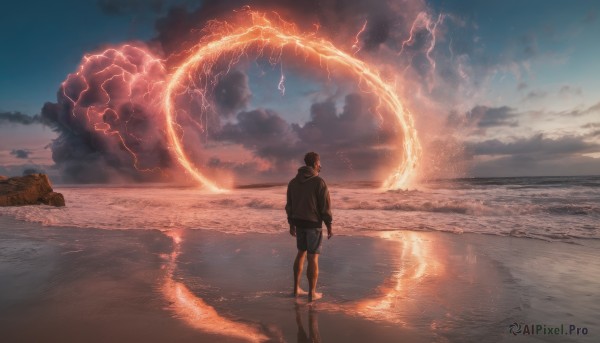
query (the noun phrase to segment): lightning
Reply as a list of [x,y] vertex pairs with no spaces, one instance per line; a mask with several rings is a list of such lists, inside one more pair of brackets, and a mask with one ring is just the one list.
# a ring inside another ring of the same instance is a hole
[[[189,124],[200,134],[208,134],[208,120],[204,116],[216,112],[211,96],[215,86],[243,57],[266,57],[272,65],[280,64],[281,76],[277,87],[283,97],[286,91],[282,57],[285,50],[305,59],[306,63],[313,61],[329,75],[334,66],[353,76],[357,80],[361,90],[376,96],[379,102],[373,114],[381,120],[383,111],[391,113],[397,122],[402,140],[397,149],[398,165],[392,170],[382,184],[383,190],[407,188],[413,179],[422,152],[412,114],[404,107],[394,83],[386,82],[375,67],[338,48],[331,42],[318,36],[316,32],[301,33],[294,24],[284,20],[275,12],[268,14],[247,9],[239,12],[234,23],[211,21],[205,29],[206,34],[195,46],[166,59],[159,58],[142,45],[127,44],[98,53],[85,56],[76,72],[68,75],[60,88],[71,110],[71,116],[97,134],[93,139],[124,153],[138,171],[160,171],[156,161],[146,162],[156,146],[166,146],[172,157],[194,180],[211,192],[227,192],[227,188],[220,185],[196,164],[184,144],[184,123]],[[415,30],[424,25],[435,37],[435,30],[443,17],[434,22],[426,15],[420,15],[413,24],[410,37],[403,43],[402,48],[413,44]],[[351,46],[355,54],[360,50],[359,41],[368,24],[366,20]],[[181,99],[193,99],[194,106],[200,111],[191,112],[183,108]],[[433,38],[427,54],[434,68],[436,64],[431,55],[435,42]],[[226,67],[219,69],[224,60]]]
[[283,71],[283,64],[279,64],[281,65],[281,74],[280,80],[278,84],[278,89],[283,97],[285,94],[285,75]]
[[409,37],[402,42],[400,51],[397,54],[400,55],[405,51],[405,48],[415,44],[417,39],[417,34],[423,30],[427,32],[430,38],[429,43],[425,51],[425,55],[431,68],[428,77],[429,92],[431,92],[433,87],[436,64],[435,60],[432,56],[432,53],[436,45],[437,33],[436,33],[438,25],[442,23],[445,18],[445,14],[439,14],[435,21],[430,14],[425,12],[420,12],[412,23],[409,33]]
[[363,25],[356,35],[355,38],[354,42],[351,48],[356,51],[354,53],[354,54],[358,53],[361,49],[360,44],[359,46],[360,38],[361,34],[365,31],[366,28],[368,23],[366,19]]
[[158,103],[166,75],[166,70],[161,60],[149,52],[145,47],[127,44],[120,47],[107,49],[100,53],[84,56],[78,70],[67,77],[61,84],[61,91],[70,108],[71,120],[79,120],[80,125],[89,127],[100,135],[92,139],[100,140],[95,144],[104,144],[101,137],[109,137],[120,149],[128,154],[135,169],[142,172],[157,171],[161,168],[154,166],[141,166],[140,156],[144,144],[153,144],[158,127],[146,127],[142,129],[132,127],[132,123],[150,116],[159,116],[160,110]]
[[[166,83],[162,106],[165,116],[168,141],[178,161],[199,183],[214,191],[225,191],[216,182],[210,179],[195,166],[183,147],[181,126],[177,122],[178,110],[176,106],[176,96],[189,93],[190,82],[197,86],[193,80],[197,79],[197,72],[204,73],[206,81],[196,91],[201,97],[204,110],[211,109],[208,93],[211,85],[216,84],[219,75],[209,77],[220,57],[227,56],[229,63],[227,71],[244,56],[248,56],[253,51],[258,56],[267,54],[271,63],[279,63],[284,49],[290,49],[307,58],[314,58],[319,61],[319,65],[329,71],[330,65],[337,65],[355,76],[364,88],[373,93],[379,98],[380,104],[379,108],[386,109],[393,113],[399,124],[404,138],[400,152],[400,163],[381,185],[385,189],[407,188],[417,166],[421,153],[421,147],[412,116],[404,107],[394,86],[384,81],[375,68],[339,49],[329,41],[312,34],[300,34],[295,25],[285,21],[276,14],[271,16],[261,12],[247,10],[243,12],[249,20],[233,25],[225,22],[219,23],[215,22],[209,27],[211,31],[207,38],[189,50],[188,56],[176,67]],[[281,87],[284,78],[280,82]]]

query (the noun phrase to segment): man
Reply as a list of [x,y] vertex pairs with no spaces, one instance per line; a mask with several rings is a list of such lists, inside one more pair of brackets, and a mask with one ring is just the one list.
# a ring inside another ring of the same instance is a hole
[[324,222],[327,228],[328,239],[332,237],[332,213],[330,207],[330,195],[325,181],[317,175],[321,171],[320,156],[314,152],[310,152],[305,155],[304,160],[306,165],[298,169],[298,175],[288,183],[286,210],[291,235],[296,237],[298,252],[293,266],[294,278],[294,297],[302,293],[299,283],[305,258],[308,252],[308,264],[307,275],[309,283],[309,291],[308,296],[309,302],[319,299],[322,295],[316,292],[316,286],[319,272],[318,259],[322,237],[322,223]]

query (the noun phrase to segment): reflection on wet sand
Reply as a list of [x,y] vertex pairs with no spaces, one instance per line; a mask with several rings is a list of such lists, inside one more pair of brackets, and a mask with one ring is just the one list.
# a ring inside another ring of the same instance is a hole
[[297,302],[295,305],[296,319],[296,323],[298,328],[297,337],[297,343],[320,343],[321,339],[318,326],[318,316],[317,311],[315,306],[308,306],[308,314],[309,334],[307,335],[306,331],[303,325],[301,315],[301,307]]
[[402,324],[406,324],[397,315],[395,309],[401,305],[402,299],[406,299],[410,291],[427,277],[439,276],[442,271],[441,264],[437,261],[436,256],[432,248],[432,242],[428,240],[423,239],[419,233],[413,232],[406,232],[402,233],[394,232],[387,232],[382,235],[382,238],[399,243],[400,254],[396,260],[395,270],[389,279],[380,289],[380,296],[374,298],[361,301],[356,306],[357,312],[363,316]]
[[[432,237],[416,232],[383,232],[380,238],[394,243],[397,247],[397,253],[392,260],[392,273],[377,290],[372,297],[344,303],[328,302],[325,298],[308,305],[308,335],[303,325],[301,315],[301,304],[295,303],[296,322],[298,329],[297,342],[320,342],[317,314],[317,308],[321,311],[342,313],[351,316],[364,318],[369,320],[382,321],[404,326],[410,326],[406,319],[414,315],[408,312],[416,309],[413,302],[416,292],[434,295],[436,288],[427,289],[427,282],[444,275],[444,267],[439,258],[444,247],[439,245]],[[181,233],[176,231],[169,231],[164,233],[173,239],[174,247],[173,252],[167,257],[166,276],[162,289],[166,298],[170,301],[172,310],[189,325],[206,332],[238,338],[254,342],[261,342],[270,339],[257,326],[231,320],[223,317],[216,310],[194,294],[183,283],[173,280],[177,258],[180,253]]]
[[343,312],[350,315],[359,316],[374,320],[381,320],[402,325],[408,325],[402,318],[403,301],[407,300],[411,291],[428,278],[441,277],[444,272],[443,264],[438,260],[436,250],[443,248],[434,246],[434,241],[427,239],[417,232],[383,232],[380,238],[398,243],[398,255],[394,260],[393,273],[378,289],[378,293],[374,297],[343,304],[336,304],[324,302],[318,305],[320,309],[336,312]]
[[174,247],[173,252],[169,255],[166,273],[165,281],[162,287],[162,291],[171,304],[170,307],[177,315],[189,325],[206,332],[238,338],[253,342],[262,342],[268,339],[259,329],[251,325],[234,321],[223,317],[211,306],[195,295],[182,283],[173,280],[173,276],[176,265],[176,261],[180,252],[181,234],[175,231],[168,231],[164,233],[173,239]]

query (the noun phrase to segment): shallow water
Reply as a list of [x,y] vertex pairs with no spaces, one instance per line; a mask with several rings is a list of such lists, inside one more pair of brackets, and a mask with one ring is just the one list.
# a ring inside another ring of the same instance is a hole
[[[318,338],[323,342],[483,342],[595,342],[600,336],[600,280],[600,246],[595,239],[586,246],[513,237],[414,231],[383,232],[377,237],[337,235],[325,242],[320,260],[319,290],[325,297],[310,307],[304,298],[295,300],[289,296],[292,280],[291,266],[295,252],[294,240],[286,233],[253,233],[235,234],[206,230],[177,229],[163,230],[110,230],[44,227],[0,217],[0,330],[8,342],[60,341],[65,342],[87,341],[92,342],[121,341],[238,342],[243,341],[300,342]],[[512,336],[508,327],[515,322],[524,324],[577,325],[590,331],[586,336]]]

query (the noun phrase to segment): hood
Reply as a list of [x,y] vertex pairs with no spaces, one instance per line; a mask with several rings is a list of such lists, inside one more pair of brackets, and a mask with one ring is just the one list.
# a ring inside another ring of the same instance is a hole
[[298,169],[298,173],[296,177],[296,179],[303,183],[313,178],[319,174],[311,167],[307,166],[303,166]]

